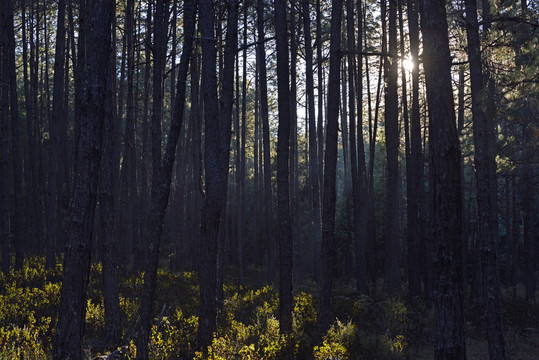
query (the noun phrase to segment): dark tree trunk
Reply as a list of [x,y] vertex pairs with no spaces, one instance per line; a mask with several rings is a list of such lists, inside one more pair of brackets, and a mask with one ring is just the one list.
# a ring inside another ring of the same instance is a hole
[[238,6],[236,0],[228,4],[228,11],[227,30],[223,64],[223,87],[221,99],[221,114],[218,106],[217,91],[215,34],[214,30],[215,18],[215,10],[212,2],[207,0],[201,0],[199,25],[202,39],[202,75],[205,123],[205,146],[204,157],[206,190],[202,213],[201,238],[201,250],[199,266],[200,298],[200,316],[198,336],[199,346],[206,347],[211,343],[213,334],[217,329],[217,306],[218,286],[220,278],[218,264],[220,231],[225,232],[221,224],[226,206],[228,179],[229,153],[230,147],[234,76],[234,60],[237,49],[237,36]]
[[461,214],[462,210],[461,203],[460,155],[459,142],[457,134],[450,72],[451,60],[449,48],[445,1],[434,1],[422,0],[421,23],[424,42],[424,63],[429,111],[429,148],[431,169],[433,210],[431,225],[435,253],[434,272],[435,342],[435,359],[466,359],[466,350],[464,332],[463,303],[463,289],[461,273]]
[[1,6],[2,12],[0,16],[0,117],[0,145],[1,150],[0,155],[0,236],[2,244],[2,273],[7,274],[10,270],[10,219],[9,196],[10,189],[9,148],[9,92],[9,57],[8,46],[9,40],[7,31],[9,19],[9,6],[8,1],[4,1]]
[[[161,147],[153,144],[154,150],[159,152],[159,160],[155,154],[154,161],[158,161],[157,168],[153,170],[159,172],[152,177],[152,192],[151,207],[149,215],[147,239],[148,243],[148,250],[143,292],[141,303],[141,319],[138,330],[137,345],[137,359],[148,359],[148,343],[150,334],[153,305],[153,301],[156,285],[160,243],[165,213],[169,199],[173,168],[176,152],[176,148],[182,127],[185,104],[186,82],[194,35],[197,0],[190,0],[185,3],[184,20],[184,40],[183,49],[178,70],[177,87],[174,102],[174,113],[168,135],[164,154],[161,160]],[[156,34],[166,33],[167,25],[167,1],[157,3],[156,22]],[[162,81],[162,74],[154,73],[154,82],[161,83],[160,87],[154,90],[163,92]],[[158,137],[160,146],[161,141],[160,131],[154,130],[154,144]],[[166,43],[162,43],[163,48],[159,50],[166,51]],[[161,118],[156,118],[154,113],[154,122]],[[162,71],[164,67],[164,61],[161,66]]]
[[[318,155],[319,183],[321,188],[323,185],[324,151],[324,130],[325,126],[324,115],[324,73],[323,69],[324,61],[322,51],[324,40],[322,36],[322,21],[321,0],[316,0],[316,34],[317,72],[318,92],[317,90],[318,100],[317,105],[318,109],[317,130]],[[320,250],[322,239],[320,236],[320,243],[315,244],[315,256],[313,260],[315,264],[315,273],[317,277],[319,274],[319,267],[318,263],[320,255]],[[320,204],[322,201],[322,195],[320,192]]]
[[512,302],[515,303],[517,299],[517,291],[519,279],[518,273],[519,271],[519,254],[520,232],[520,219],[518,211],[517,201],[516,180],[516,174],[513,172],[511,175],[511,250],[511,272],[512,294]]
[[22,30],[23,54],[24,102],[25,100],[27,138],[28,152],[26,166],[26,173],[30,179],[26,183],[31,188],[27,205],[31,208],[27,213],[32,215],[29,225],[30,229],[28,232],[29,236],[29,246],[36,250],[43,245],[42,237],[43,233],[41,215],[42,217],[41,203],[39,191],[40,187],[38,181],[38,168],[36,158],[36,147],[34,139],[35,103],[32,96],[35,94],[30,92],[30,82],[28,74],[29,62],[28,55],[26,31],[26,9],[23,5],[21,12],[23,26]]
[[[310,13],[308,0],[302,0],[303,6],[304,31],[305,37],[306,84],[307,104],[309,155],[309,183],[310,187],[311,213],[312,224],[311,225],[312,243],[307,246],[308,249],[312,249],[321,243],[320,195],[319,168],[317,138],[315,120],[315,113],[313,67],[313,55],[311,34]],[[307,261],[313,261],[314,256],[310,256]]]
[[398,157],[399,147],[398,102],[397,85],[398,66],[397,55],[398,44],[397,39],[397,0],[389,0],[389,19],[388,23],[389,43],[389,56],[385,57],[386,84],[385,105],[385,132],[387,159],[387,206],[386,251],[386,273],[384,281],[384,288],[389,294],[393,295],[400,290],[400,218],[399,214],[400,202],[400,182]]
[[474,158],[476,173],[477,205],[478,213],[478,236],[481,249],[481,257],[483,296],[485,300],[486,310],[487,331],[490,357],[492,359],[505,359],[505,352],[503,336],[501,325],[502,318],[501,299],[497,259],[497,253],[495,240],[497,229],[497,221],[493,221],[492,216],[493,199],[491,195],[492,187],[492,180],[489,167],[494,155],[489,150],[489,126],[487,117],[482,107],[483,93],[486,89],[483,79],[477,19],[477,6],[475,0],[466,0],[466,27],[470,68],[474,143],[475,154]]
[[[8,81],[9,93],[4,94],[4,96],[9,96],[10,102],[11,134],[11,152],[13,180],[13,193],[14,221],[12,222],[13,242],[15,253],[15,270],[21,270],[23,263],[23,253],[26,242],[26,231],[23,225],[23,207],[22,174],[20,147],[19,122],[17,87],[15,56],[15,39],[13,19],[14,15],[13,0],[6,0],[5,20],[5,32],[6,44],[4,55],[4,68],[7,70],[6,77]],[[7,133],[2,136],[9,137]]]
[[337,139],[340,96],[339,90],[340,70],[340,61],[342,6],[341,0],[332,0],[331,23],[330,66],[328,80],[328,103],[325,158],[322,222],[322,242],[320,262],[320,274],[319,297],[317,324],[317,336],[321,338],[331,324],[331,299],[333,280],[333,272],[335,248],[335,218],[336,196]]
[[89,277],[92,233],[101,153],[102,127],[105,114],[105,93],[107,76],[113,76],[107,72],[110,55],[111,29],[112,16],[114,12],[114,2],[109,0],[94,0],[89,13],[91,32],[88,37],[87,80],[80,110],[81,126],[72,196],[69,214],[69,237],[65,249],[64,272],[53,353],[53,359],[81,359],[86,305],[86,293]]
[[245,190],[246,183],[246,148],[247,112],[246,113],[247,100],[247,17],[248,3],[244,2],[243,33],[243,42],[245,46],[242,54],[243,60],[242,86],[241,109],[241,146],[239,150],[240,160],[239,187],[240,195],[238,221],[239,225],[238,230],[238,259],[240,271],[240,283],[243,284],[244,278],[245,268],[243,248],[244,247],[246,230],[246,223],[245,210],[247,205],[246,202]]
[[297,37],[298,37],[299,29],[296,24],[296,0],[290,0],[290,97],[290,150],[289,165],[290,173],[289,177],[290,189],[290,202],[291,224],[293,243],[293,261],[296,265],[294,268],[294,274],[300,278],[303,277],[304,270],[302,264],[303,256],[303,252],[298,251],[301,246],[299,205],[299,195],[298,142],[297,96],[297,67],[298,45]]
[[265,231],[268,256],[267,255],[268,275],[268,282],[274,282],[276,274],[275,241],[274,228],[273,201],[271,177],[272,179],[270,152],[270,135],[268,113],[268,98],[266,62],[266,52],[264,42],[265,31],[264,28],[264,0],[257,0],[257,33],[259,38],[259,42],[257,48],[257,60],[259,72],[261,112],[263,152],[264,194]]
[[535,294],[537,284],[536,275],[537,266],[536,255],[536,239],[537,235],[535,230],[536,226],[535,218],[536,220],[535,200],[536,196],[535,189],[533,159],[534,150],[531,135],[531,126],[523,128],[524,145],[525,147],[524,152],[525,156],[522,168],[523,200],[522,207],[524,227],[523,231],[525,255],[525,276],[526,300],[530,303],[536,303],[536,298]]
[[279,118],[277,154],[277,177],[278,211],[279,265],[279,311],[280,331],[285,334],[291,333],[292,325],[293,297],[292,293],[293,285],[292,277],[293,265],[293,244],[290,214],[289,158],[290,152],[290,99],[289,76],[289,64],[287,34],[287,7],[286,0],[275,0],[275,25],[277,52],[278,107]]
[[404,28],[403,19],[402,0],[398,0],[399,29],[401,64],[400,68],[402,83],[402,97],[403,115],[405,134],[406,183],[406,187],[407,199],[406,203],[407,215],[407,234],[406,238],[407,244],[407,252],[408,288],[410,297],[418,297],[421,293],[420,261],[419,240],[418,235],[419,231],[418,226],[418,204],[417,181],[415,181],[414,164],[412,159],[410,126],[408,110],[406,70],[404,64],[404,59],[407,57],[404,45]]
[[[366,293],[366,287],[365,242],[366,227],[365,206],[365,201],[361,198],[361,193],[365,194],[361,181],[364,180],[364,172],[360,174],[358,170],[358,154],[356,150],[356,117],[355,113],[356,105],[356,99],[354,81],[356,70],[356,66],[352,52],[355,48],[354,23],[354,0],[346,0],[347,28],[347,41],[349,52],[347,57],[348,65],[348,81],[350,85],[349,96],[349,103],[350,131],[349,135],[350,145],[351,176],[352,180],[353,214],[353,228],[356,262],[356,284],[357,290],[361,293]],[[360,100],[359,103],[358,113],[357,142],[361,142],[358,148],[363,149],[362,126],[362,101]],[[358,77],[357,88],[359,92],[359,98],[362,99],[362,58],[360,55],[358,69],[359,73]],[[362,20],[361,1],[359,1],[359,31],[360,37],[362,40]],[[364,158],[364,153],[360,151],[359,156]],[[359,43],[361,48],[362,42],[360,39]]]
[[56,258],[57,244],[56,244],[59,234],[58,228],[61,220],[57,217],[58,199],[58,158],[59,136],[59,124],[65,115],[63,107],[64,97],[64,73],[65,51],[65,0],[60,0],[58,4],[58,14],[54,68],[53,101],[52,117],[49,120],[49,166],[47,198],[47,238],[46,267],[49,268],[54,266]]
[[[121,312],[119,298],[118,273],[117,266],[117,251],[114,209],[115,195],[113,191],[113,135],[116,124],[114,109],[115,104],[113,94],[115,90],[112,75],[107,79],[105,111],[102,135],[102,149],[99,179],[99,187],[98,191],[100,224],[102,230],[101,234],[103,274],[103,293],[105,312],[105,327],[107,343],[111,346],[118,346],[122,337],[121,318]],[[109,74],[115,74],[116,54],[111,53],[108,70]]]
[[135,124],[134,83],[135,69],[134,10],[134,0],[128,0],[126,5],[125,22],[127,61],[127,90],[126,107],[125,128],[123,140],[123,155],[121,169],[121,205],[119,235],[120,239],[121,247],[120,255],[123,263],[129,262],[132,251],[132,243],[135,235],[133,219],[134,215],[134,203],[136,196],[136,185],[135,154]]

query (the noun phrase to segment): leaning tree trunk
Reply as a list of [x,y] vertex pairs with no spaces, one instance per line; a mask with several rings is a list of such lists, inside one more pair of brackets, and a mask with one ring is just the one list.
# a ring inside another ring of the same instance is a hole
[[429,112],[429,132],[430,136],[429,147],[432,180],[433,216],[431,223],[435,254],[434,273],[435,341],[435,359],[466,359],[466,350],[464,333],[463,296],[461,269],[461,215],[462,209],[461,205],[460,152],[456,126],[450,70],[451,62],[449,46],[445,4],[443,0],[422,0],[421,22],[424,44],[424,64]]
[[[144,279],[144,288],[141,303],[141,320],[139,325],[137,341],[137,359],[148,359],[148,343],[151,327],[153,301],[156,285],[160,243],[165,213],[168,204],[172,174],[178,140],[182,126],[185,104],[186,82],[194,35],[197,0],[190,0],[185,4],[184,21],[184,40],[183,49],[178,70],[177,87],[174,102],[174,114],[169,131],[164,155],[162,159],[159,145],[159,160],[158,173],[152,180],[152,192],[151,207],[149,215],[147,239],[148,239],[148,257]],[[166,13],[165,8],[161,8],[160,13],[156,16],[163,22],[156,26],[156,32],[162,25],[166,34]],[[154,130],[154,136],[159,136],[160,143],[160,132]],[[164,7],[166,3],[159,4]],[[158,139],[154,138],[154,142]]]

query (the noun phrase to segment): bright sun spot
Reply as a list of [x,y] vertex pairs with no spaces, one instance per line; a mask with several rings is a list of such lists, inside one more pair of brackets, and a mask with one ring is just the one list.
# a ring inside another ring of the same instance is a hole
[[403,60],[403,66],[407,71],[411,71],[414,67],[414,63],[411,58],[407,58]]

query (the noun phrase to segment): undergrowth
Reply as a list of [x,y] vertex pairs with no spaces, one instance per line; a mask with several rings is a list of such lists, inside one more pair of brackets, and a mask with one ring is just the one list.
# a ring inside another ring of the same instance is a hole
[[[432,358],[433,312],[421,301],[402,298],[388,299],[381,293],[372,297],[361,296],[345,286],[337,288],[333,300],[334,322],[323,338],[317,341],[315,335],[316,312],[317,306],[314,287],[294,295],[293,332],[285,336],[279,332],[277,291],[271,286],[244,287],[228,281],[223,287],[223,303],[219,313],[219,328],[210,347],[200,350],[197,345],[198,315],[198,285],[196,274],[192,272],[174,273],[159,269],[154,312],[156,316],[149,343],[151,359],[317,359],[421,359]],[[53,269],[45,269],[43,258],[25,259],[23,270],[0,274],[0,359],[50,359],[60,293],[62,265],[58,262]],[[505,303],[506,339],[508,358],[519,359],[533,359],[526,354],[538,353],[539,343],[533,325],[538,323],[539,311],[536,305]],[[94,264],[91,268],[87,298],[86,329],[84,341],[85,357],[89,359],[115,351],[106,342],[102,291],[101,264]],[[124,345],[119,358],[134,359],[136,355],[135,339],[143,274],[133,272],[120,278],[120,299]],[[479,305],[468,303],[466,313],[469,355],[480,359],[485,355],[483,319]]]

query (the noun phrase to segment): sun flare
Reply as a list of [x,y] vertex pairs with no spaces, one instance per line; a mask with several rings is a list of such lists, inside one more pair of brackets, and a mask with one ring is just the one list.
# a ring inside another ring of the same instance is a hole
[[415,65],[412,59],[411,58],[407,58],[403,60],[403,66],[406,71],[412,71]]

